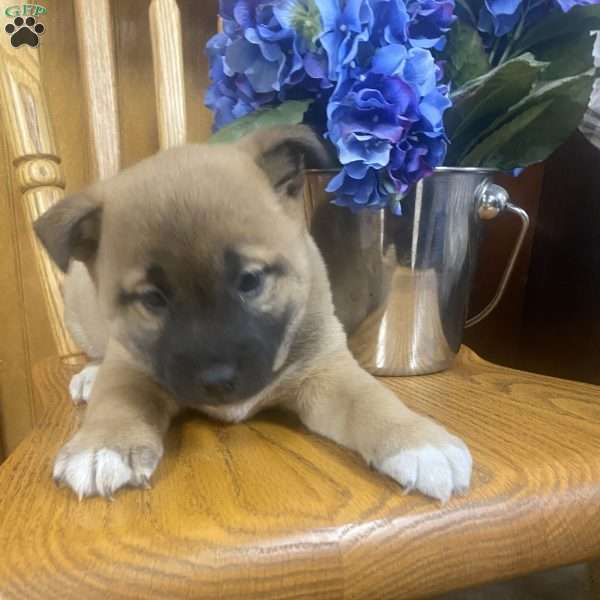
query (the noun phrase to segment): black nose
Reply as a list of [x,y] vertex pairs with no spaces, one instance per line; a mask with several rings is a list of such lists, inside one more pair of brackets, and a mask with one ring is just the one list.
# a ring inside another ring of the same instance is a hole
[[236,370],[234,366],[226,363],[216,363],[202,370],[198,376],[201,384],[209,394],[213,394],[220,395],[230,393],[234,390],[235,384]]

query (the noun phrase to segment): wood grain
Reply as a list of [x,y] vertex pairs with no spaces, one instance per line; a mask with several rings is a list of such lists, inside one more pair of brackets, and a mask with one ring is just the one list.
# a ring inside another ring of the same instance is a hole
[[93,180],[88,129],[86,101],[83,82],[81,78],[82,72],[79,62],[78,41],[76,31],[75,9],[73,0],[52,0],[46,3],[49,12],[42,18],[47,29],[39,49],[42,80],[48,103],[48,111],[54,127],[55,141],[58,148],[66,185],[65,194],[77,192]]
[[148,15],[149,2],[140,3],[139,1],[111,2],[116,50],[116,66],[118,86],[117,93],[121,130],[121,168],[127,167],[153,154],[159,149],[158,132],[156,114],[156,96],[154,86],[154,74],[152,58],[152,48]]
[[432,376],[384,380],[414,408],[433,416],[469,441],[476,462],[472,492],[443,506],[417,495],[405,496],[393,482],[369,470],[356,456],[302,430],[292,419],[275,413],[263,414],[243,425],[222,425],[192,414],[176,421],[168,437],[166,455],[154,479],[154,490],[121,492],[114,503],[96,499],[80,503],[67,489],[54,489],[49,477],[54,454],[76,426],[77,412],[66,398],[66,383],[72,371],[65,364],[43,364],[35,378],[47,401],[46,419],[0,468],[0,548],[0,595],[3,599],[104,598],[292,599],[403,599],[418,598],[600,556],[600,388],[539,376],[490,365],[464,348],[454,369]]
[[213,114],[204,104],[205,93],[209,84],[209,76],[208,59],[204,49],[207,42],[216,32],[215,16],[218,11],[218,0],[204,0],[200,2],[193,0],[179,0],[178,5],[181,12],[184,68],[188,131],[187,136],[188,141],[197,142],[205,141],[211,134],[213,119]]
[[[3,387],[2,382],[3,378],[4,364],[0,359],[0,434],[4,432],[3,413],[2,409],[4,404],[3,399]],[[0,435],[0,465],[5,458],[7,454],[4,439],[4,435]]]
[[[121,125],[121,148],[122,166],[128,166],[156,152],[160,148],[156,114],[157,99],[154,84],[154,71],[152,61],[152,48],[147,3],[140,4],[139,0],[126,0],[111,3],[115,35],[117,79],[119,83],[117,92]],[[213,114],[204,106],[204,94],[208,84],[208,61],[203,49],[206,42],[216,30],[215,16],[217,9],[217,0],[181,0],[177,3],[181,12],[187,134],[187,140],[193,142],[204,142],[210,134]]]
[[114,51],[110,5],[109,0],[74,0],[79,48],[79,57],[85,94],[89,133],[92,150],[91,155],[93,179],[103,179],[115,175],[120,170],[120,144]]
[[28,225],[25,236],[35,251],[54,340],[59,354],[71,354],[77,349],[63,326],[63,303],[60,288],[62,277],[41,246],[35,238],[31,224],[48,208],[63,196],[64,181],[61,170],[51,122],[48,114],[47,103],[40,79],[39,54],[37,49],[13,48],[7,40],[7,36],[2,36],[0,43],[0,114],[7,136],[9,153],[16,171]]
[[149,10],[150,29],[152,42],[152,52],[153,58],[157,116],[160,148],[165,149],[186,143],[187,131],[183,66],[181,24],[179,8],[174,0],[152,0]]
[[[0,323],[2,323],[2,334],[0,338],[0,387],[2,391],[0,398],[0,443],[4,448],[6,457],[19,442],[30,432],[33,421],[31,412],[32,398],[32,387],[30,383],[30,355],[27,340],[27,325],[23,308],[24,303],[19,264],[18,242],[16,234],[15,204],[19,201],[13,168],[8,156],[8,149],[3,129],[0,128],[0,188],[5,192],[0,195],[0,290],[2,290],[2,300],[0,304]],[[48,325],[45,333],[54,345]]]

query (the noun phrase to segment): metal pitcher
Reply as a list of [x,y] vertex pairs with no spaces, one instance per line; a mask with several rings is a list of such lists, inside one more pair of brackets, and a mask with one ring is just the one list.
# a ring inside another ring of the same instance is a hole
[[[509,202],[508,192],[491,181],[495,171],[487,169],[442,167],[418,183],[402,202],[403,216],[395,216],[388,210],[365,210],[357,213],[331,204],[331,195],[324,191],[334,171],[308,171],[305,198],[305,212],[308,226],[323,255],[329,273],[336,312],[346,330],[350,348],[361,365],[373,374],[395,376],[432,373],[449,368],[462,343],[464,329],[482,320],[492,311],[501,299],[521,248],[529,225],[528,213]],[[474,317],[467,319],[468,299],[480,241],[482,220],[492,219],[505,209],[515,214],[521,219],[520,232],[495,296],[486,308]]]

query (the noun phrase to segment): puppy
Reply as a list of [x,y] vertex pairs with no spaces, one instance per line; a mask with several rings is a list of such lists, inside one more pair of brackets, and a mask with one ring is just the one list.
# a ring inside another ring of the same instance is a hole
[[310,130],[300,126],[257,133],[234,145],[188,145],[161,153],[54,205],[35,224],[36,233],[57,265],[66,272],[66,317],[74,337],[89,354],[101,360],[81,428],[61,450],[54,464],[54,477],[82,497],[96,495],[111,497],[121,486],[146,486],[163,454],[163,438],[173,416],[184,407],[192,407],[223,421],[240,422],[268,406],[278,405],[296,413],[309,429],[359,453],[368,463],[406,487],[444,501],[469,487],[472,461],[465,443],[431,420],[408,409],[399,398],[358,366],[348,349],[345,333],[334,312],[325,264],[306,227],[303,214],[303,160],[323,160],[324,150]]

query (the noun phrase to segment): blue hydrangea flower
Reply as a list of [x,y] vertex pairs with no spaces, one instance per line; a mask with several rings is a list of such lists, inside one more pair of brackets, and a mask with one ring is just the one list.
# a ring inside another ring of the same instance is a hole
[[454,12],[454,0],[389,0],[372,0],[372,5],[375,16],[373,31],[371,39],[377,46],[384,46],[390,44],[408,44],[415,47],[442,49],[445,43],[445,36],[450,29],[455,19]]
[[522,4],[522,0],[485,0],[485,3],[480,12],[478,27],[481,31],[500,37],[508,33],[514,29],[521,18],[523,9]]
[[430,51],[441,48],[453,20],[454,0],[220,0],[220,14],[223,20],[223,32],[213,37],[207,45],[211,82],[206,98],[207,105],[215,111],[215,129],[219,128],[240,117],[265,106],[273,106],[287,99],[314,99],[304,118],[336,146],[342,169],[328,188],[335,193],[336,202],[354,210],[366,207],[381,208],[389,203],[391,195],[401,193],[443,161],[446,147],[442,115],[450,103],[446,87],[441,85],[442,71]]
[[328,77],[329,63],[325,51],[316,41],[322,30],[320,16],[314,0],[220,0],[220,14],[223,24],[223,32],[210,39],[205,50],[209,58],[211,84],[205,98],[206,105],[215,112],[214,129],[218,130],[232,121],[253,111],[292,98],[302,99],[321,95],[334,86]]
[[373,29],[371,39],[378,46],[384,46],[388,44],[405,44],[408,42],[410,17],[404,0],[377,0],[373,6],[374,20]]
[[329,71],[328,76],[330,80],[337,81],[342,70],[353,62],[357,55],[359,43],[369,40],[370,29],[373,23],[373,13],[368,0],[320,0],[316,0],[321,15],[323,31],[319,37],[319,41],[327,54],[329,61]]
[[302,60],[296,45],[296,31],[289,29],[284,29],[275,16],[272,3],[262,3],[257,0],[244,0],[235,5],[234,12],[235,19],[240,28],[240,36],[230,40],[225,49],[224,70],[226,75],[244,74],[256,93],[267,93],[281,90],[282,86],[294,82],[294,77],[298,75],[302,68]]
[[280,0],[274,7],[274,13],[282,26],[296,31],[298,35],[297,42],[303,61],[303,65],[308,81],[302,81],[302,85],[311,91],[331,88],[333,85],[328,77],[329,71],[328,57],[318,40],[323,31],[321,16],[316,0]]
[[380,172],[373,169],[368,169],[365,173],[363,177],[357,179],[350,176],[346,170],[342,169],[331,181],[326,191],[334,193],[334,204],[350,208],[354,212],[367,208],[378,209],[383,208],[387,205],[390,193],[385,187],[380,180]]
[[219,129],[234,120],[240,118],[261,107],[270,104],[275,98],[275,93],[259,93],[255,92],[247,78],[240,74],[232,76],[226,76],[224,62],[225,50],[229,39],[225,33],[216,34],[208,43],[206,50],[209,58],[210,68],[209,72],[212,83],[207,92],[204,103],[215,113],[214,129]]
[[344,205],[352,195],[359,205],[378,207],[385,205],[391,192],[404,193],[413,182],[428,174],[444,160],[446,147],[443,125],[443,113],[450,105],[446,88],[437,85],[438,70],[430,51],[420,48],[409,48],[396,44],[378,49],[375,53],[370,71],[355,78],[349,78],[339,84],[330,101],[328,109],[328,131],[330,140],[335,144],[343,171],[331,183],[327,190],[337,193]]
[[389,167],[387,173],[396,192],[403,194],[413,185],[425,177],[432,174],[433,170],[442,164],[446,155],[447,143],[444,137],[428,135],[422,132],[416,132],[395,148],[392,154]]
[[285,28],[278,20],[274,11],[274,3],[257,0],[220,0],[220,13],[223,20],[223,32],[213,37],[207,45],[210,68],[211,84],[206,97],[206,105],[215,111],[215,130],[237,118],[277,100],[278,93],[286,86],[294,86],[304,78],[304,61],[299,51],[297,34],[294,29]]
[[322,24],[321,15],[316,0],[280,0],[274,7],[274,13],[283,27],[294,30],[305,40],[307,48],[315,51],[317,39],[322,32]]
[[442,50],[445,45],[445,36],[449,31],[455,19],[454,12],[454,0],[408,0],[407,9],[410,18],[409,27],[409,41],[412,46],[431,49]]

